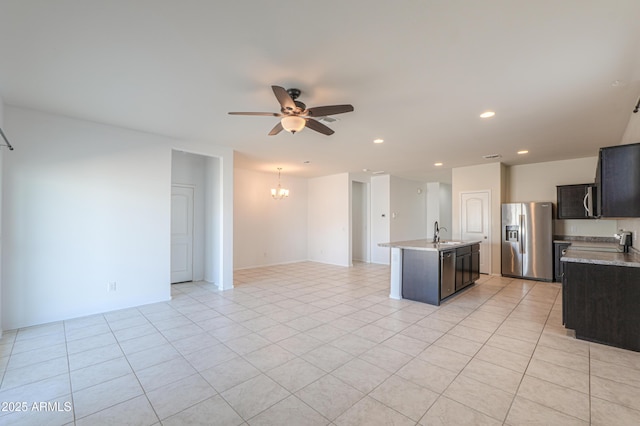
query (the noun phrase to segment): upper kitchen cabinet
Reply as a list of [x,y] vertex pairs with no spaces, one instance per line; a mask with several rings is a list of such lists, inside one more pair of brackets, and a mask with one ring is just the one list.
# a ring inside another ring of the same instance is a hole
[[593,204],[595,193],[594,184],[577,184],[573,185],[565,185],[557,186],[557,219],[586,219],[595,218],[594,213]]
[[601,148],[596,173],[597,196],[599,207],[599,213],[601,217],[619,218],[630,217],[640,217],[640,142],[635,144],[621,145]]

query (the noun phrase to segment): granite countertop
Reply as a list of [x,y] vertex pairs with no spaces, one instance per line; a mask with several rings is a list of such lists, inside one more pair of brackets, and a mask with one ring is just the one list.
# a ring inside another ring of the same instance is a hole
[[573,249],[569,248],[561,259],[563,261],[579,263],[583,263],[618,266],[632,267],[636,267],[640,268],[640,254],[633,250],[628,253],[605,251],[586,251]]
[[619,241],[612,237],[585,236],[577,236],[557,235],[553,235],[554,242],[565,243],[616,243]]
[[431,239],[421,239],[417,240],[413,240],[396,242],[380,243],[377,245],[381,247],[386,247],[407,249],[427,251],[444,251],[480,243],[482,241],[470,241],[448,240],[443,240],[439,243],[433,243]]
[[[606,253],[624,255],[622,247],[617,239],[613,237],[570,236],[556,236],[554,238],[554,243],[561,243],[570,244],[569,248],[571,256],[566,256],[572,259],[567,261],[587,263],[618,264],[629,266],[624,256],[606,256]],[[593,256],[584,252],[596,252]],[[631,259],[631,264],[635,261]],[[633,249],[629,250],[633,253]],[[639,252],[635,251],[636,255]]]
[[617,242],[582,242],[569,241],[565,242],[571,244],[569,248],[576,251],[589,251],[618,252],[622,253],[623,247]]
[[580,247],[591,248],[602,247],[619,248],[619,241],[612,237],[603,237],[581,236],[576,236],[554,235],[554,243],[561,243],[570,244],[574,247]]

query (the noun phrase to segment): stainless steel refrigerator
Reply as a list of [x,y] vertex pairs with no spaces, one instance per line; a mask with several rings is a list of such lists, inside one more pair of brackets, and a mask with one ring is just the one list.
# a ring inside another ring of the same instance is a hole
[[501,230],[502,238],[502,266],[501,271],[503,276],[518,277],[546,281],[553,281],[553,204],[549,202],[527,202],[502,204],[502,225]]

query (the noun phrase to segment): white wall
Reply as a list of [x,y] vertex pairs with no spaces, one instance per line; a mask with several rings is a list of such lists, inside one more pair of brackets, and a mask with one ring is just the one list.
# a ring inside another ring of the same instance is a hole
[[[2,279],[2,255],[3,239],[2,216],[2,210],[3,188],[2,182],[3,172],[3,161],[4,151],[9,148],[0,148],[0,337],[2,337],[2,332],[3,328],[2,323]],[[0,127],[4,127],[4,105],[2,97],[0,97]],[[4,141],[0,142],[0,143],[4,143]]]
[[[233,282],[226,280],[224,274],[226,269],[222,268],[220,260],[225,257],[224,251],[226,246],[223,238],[220,238],[221,232],[229,236],[230,232],[228,232],[224,222],[223,208],[225,204],[223,188],[220,183],[224,181],[224,171],[221,164],[222,158],[207,156],[205,159],[205,237],[205,243],[204,252],[205,256],[204,271],[204,279],[209,282],[216,283],[226,283],[221,287],[226,289],[233,287]],[[232,259],[227,255],[228,258],[229,274],[232,267]]]
[[441,228],[445,228],[440,231],[440,239],[451,239],[452,233],[452,201],[451,184],[436,182],[430,182],[426,184],[426,231],[428,239],[432,239],[434,232],[434,224],[436,220]]
[[270,190],[276,187],[278,182],[277,171],[266,173],[237,168],[234,171],[234,190],[235,194],[234,203],[234,268],[239,269],[307,260],[307,240],[308,202],[307,179],[287,176],[285,169],[281,176],[281,185],[290,191],[289,197],[281,200],[275,200],[271,197]]
[[313,261],[344,266],[351,265],[350,252],[350,192],[351,181],[348,173],[343,173],[308,180],[308,259]]
[[[173,148],[221,158],[223,171],[219,237],[224,249],[217,260],[220,287],[231,287],[233,282],[231,258],[233,243],[229,230],[233,225],[233,157],[230,149],[213,146],[210,141],[180,141],[104,125],[7,106],[5,110],[5,127],[19,145],[5,161],[4,168],[2,224],[4,231],[4,255],[2,261],[2,319],[5,330],[170,299],[170,214],[171,152]],[[108,282],[117,282],[117,292],[107,292]]]
[[379,243],[391,242],[390,219],[390,192],[391,178],[389,175],[371,176],[371,262],[381,264],[390,264],[390,249],[385,247],[378,247]]
[[426,238],[426,205],[424,184],[420,182],[388,175],[371,176],[371,263],[390,264],[390,248],[378,247],[379,243],[419,239]]
[[[507,198],[505,202],[552,201],[557,205],[556,185],[594,183],[598,157],[589,157],[576,159],[512,166],[508,168]],[[601,236],[612,237],[616,230],[616,220],[602,220],[585,219],[581,220],[554,220],[554,235],[585,236]]]
[[427,233],[426,228],[426,213],[425,192],[423,187],[423,183],[394,176],[391,176],[390,185],[390,207],[391,211],[390,226],[390,235],[392,241],[402,241],[426,238]]
[[447,230],[441,232],[442,238],[449,239],[452,237],[452,231],[453,227],[452,218],[452,188],[451,184],[445,183],[439,183],[439,204],[441,221],[440,224],[445,226]]

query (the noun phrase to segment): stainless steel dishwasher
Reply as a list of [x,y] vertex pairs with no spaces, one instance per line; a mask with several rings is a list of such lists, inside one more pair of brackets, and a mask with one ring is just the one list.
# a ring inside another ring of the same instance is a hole
[[455,250],[448,251],[442,251],[440,254],[440,299],[443,299],[451,295],[455,292],[455,266],[456,268]]

